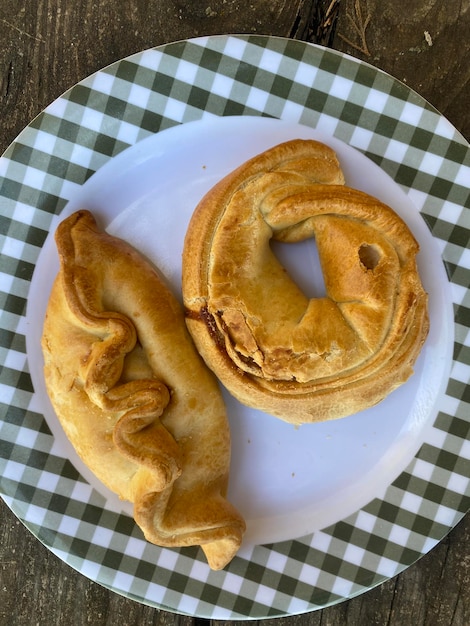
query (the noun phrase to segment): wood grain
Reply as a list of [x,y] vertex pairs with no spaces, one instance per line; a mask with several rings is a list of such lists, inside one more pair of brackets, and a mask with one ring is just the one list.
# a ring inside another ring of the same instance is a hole
[[[2,0],[0,12],[0,93],[2,104],[2,138],[7,142],[11,141],[27,123],[49,103],[78,81],[118,59],[147,48],[178,39],[210,34],[237,33],[268,33],[281,36],[294,36],[297,30],[303,31],[310,9],[310,0],[257,0],[249,3],[242,0],[212,0],[191,2],[167,0],[152,1],[142,0],[76,0],[36,0],[32,2],[13,0]],[[6,147],[2,141],[1,151]]]
[[[173,40],[200,35],[224,33],[258,33],[301,38],[331,46],[370,62],[407,83],[437,107],[468,139],[470,135],[469,91],[470,65],[468,35],[470,24],[470,0],[408,0],[406,4],[390,0],[215,0],[73,0],[2,0],[0,10],[0,153],[43,108],[76,82],[110,63],[132,53]],[[200,620],[153,609],[121,597],[79,575],[40,544],[0,500],[0,626],[47,626],[80,625],[106,626],[125,625],[200,626]],[[470,622],[470,518],[468,514],[454,530],[426,556],[395,578],[361,596],[307,615],[262,621],[262,626],[357,626],[467,626]],[[360,36],[361,22],[357,23],[357,6],[361,12],[366,48]],[[245,622],[229,622],[236,626]]]
[[408,0],[404,3],[378,0],[341,0],[340,21],[335,40],[335,47],[384,70],[416,91],[447,117],[468,140],[470,136],[470,45],[468,36],[470,25],[470,0]]

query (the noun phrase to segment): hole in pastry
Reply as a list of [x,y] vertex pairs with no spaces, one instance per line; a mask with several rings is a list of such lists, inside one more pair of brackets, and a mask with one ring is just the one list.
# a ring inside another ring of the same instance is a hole
[[366,270],[374,270],[378,264],[380,260],[380,252],[374,245],[368,244],[364,244],[360,246],[358,253],[360,262],[364,266]]
[[307,298],[322,298],[326,296],[326,289],[317,246],[314,238],[310,238],[299,242],[291,243],[282,242],[271,239],[270,243],[271,249],[277,259],[288,273],[290,277],[302,291]]

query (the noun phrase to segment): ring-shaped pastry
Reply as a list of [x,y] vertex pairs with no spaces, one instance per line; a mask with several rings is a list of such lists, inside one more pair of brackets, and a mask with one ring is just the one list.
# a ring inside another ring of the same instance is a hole
[[[295,140],[278,145],[246,162],[215,185],[197,205],[187,231],[183,255],[183,294],[188,328],[202,357],[230,392],[243,403],[295,424],[341,418],[372,406],[409,378],[428,332],[427,296],[421,283],[415,260],[420,247],[404,221],[390,208],[369,194],[347,187],[336,154],[324,144],[309,140]],[[308,238],[315,238],[327,293],[325,297],[308,298],[279,262],[270,245],[271,239],[292,243]]]

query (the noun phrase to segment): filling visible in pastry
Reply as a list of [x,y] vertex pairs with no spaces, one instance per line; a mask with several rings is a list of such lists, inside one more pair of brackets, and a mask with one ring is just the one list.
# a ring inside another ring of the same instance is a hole
[[[329,147],[314,141],[295,140],[276,146],[242,165],[211,189],[195,210],[187,232],[183,260],[183,293],[188,327],[207,364],[235,397],[244,403],[296,424],[342,417],[372,406],[409,378],[428,331],[427,298],[418,274],[416,260],[419,246],[406,224],[392,209],[370,195],[347,187],[336,155]],[[293,243],[314,237],[324,278],[326,296],[315,298],[307,297],[280,263],[270,247],[271,240]]]

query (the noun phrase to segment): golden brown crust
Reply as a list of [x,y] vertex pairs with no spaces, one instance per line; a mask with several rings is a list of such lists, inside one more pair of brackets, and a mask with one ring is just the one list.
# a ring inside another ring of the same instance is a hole
[[60,271],[54,283],[47,310],[42,341],[45,364],[45,380],[52,403],[67,435],[80,456],[101,481],[122,498],[134,502],[134,516],[148,540],[162,546],[201,545],[212,568],[219,569],[225,566],[239,549],[245,526],[243,519],[225,497],[230,457],[230,435],[224,405],[216,380],[200,358],[187,332],[181,307],[154,269],[130,245],[99,230],[91,213],[80,210],[61,223],[55,235],[60,258]]
[[[297,424],[347,416],[377,403],[408,378],[428,332],[427,299],[415,265],[419,246],[407,226],[392,209],[371,196],[345,186],[343,175],[333,150],[316,141],[294,140],[277,146],[246,162],[212,188],[196,208],[186,235],[183,257],[183,294],[188,327],[200,353],[229,391],[243,403]],[[308,299],[291,279],[270,249],[271,238],[292,243],[313,236],[319,251],[327,297]]]

